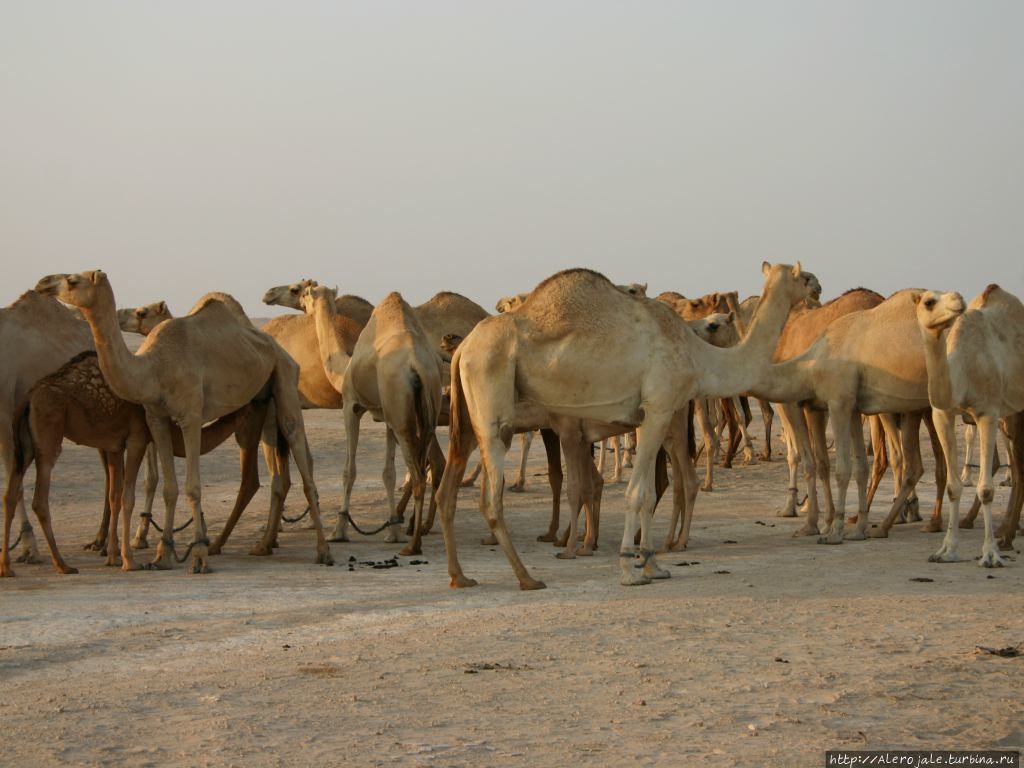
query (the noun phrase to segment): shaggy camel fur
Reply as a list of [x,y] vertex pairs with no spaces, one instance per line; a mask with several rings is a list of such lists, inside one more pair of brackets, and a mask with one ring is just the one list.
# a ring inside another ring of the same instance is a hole
[[[252,327],[238,303],[225,294],[209,294],[198,302],[188,316],[165,321],[146,339],[135,356],[127,349],[117,323],[113,291],[104,272],[52,275],[42,279],[36,289],[82,309],[93,334],[103,375],[117,396],[144,405],[149,427],[157,447],[163,474],[165,506],[165,533],[156,551],[155,567],[170,568],[173,564],[173,528],[178,489],[174,468],[170,422],[176,422],[182,430],[186,457],[186,493],[195,521],[195,538],[192,545],[192,572],[208,571],[209,544],[201,502],[202,490],[199,468],[202,425],[256,401],[264,408],[273,400],[279,432],[294,454],[317,533],[317,563],[333,563],[320,523],[319,507],[296,389],[297,366],[270,336]],[[274,477],[272,493],[273,526],[268,526],[267,536],[274,537],[286,490],[282,476]],[[262,424],[265,409],[256,421]]]
[[[54,299],[29,291],[9,306],[0,310],[0,349],[4,350],[5,362],[0,368],[0,454],[8,480],[13,472],[15,461],[14,428],[15,413],[24,401],[30,389],[39,379],[57,370],[77,353],[93,348],[93,341],[87,325],[70,310]],[[21,551],[16,561],[33,563],[40,562],[37,541],[26,514],[23,498],[18,498],[16,512],[19,523]]]
[[[954,432],[954,418],[958,409],[967,412],[977,424],[981,467],[977,487],[985,525],[985,536],[979,565],[986,567],[1003,566],[993,531],[991,504],[994,496],[992,462],[999,417],[1017,417],[1024,409],[1024,306],[1016,297],[992,284],[966,308],[959,293],[937,293],[930,291],[913,294],[928,371],[928,392],[948,466],[948,490],[951,502],[949,521],[942,546],[930,559],[939,562],[957,562],[959,507],[962,485],[956,471],[958,449]],[[1002,548],[1011,549],[1021,507],[1009,509],[1000,534]]]
[[[818,410],[827,409],[835,436],[837,495],[836,510],[828,534],[819,538],[819,544],[841,544],[844,538],[845,501],[853,467],[851,458],[856,458],[858,505],[856,529],[845,538],[860,539],[885,535],[922,473],[918,434],[923,411],[929,408],[924,350],[916,324],[913,290],[900,291],[871,309],[847,314],[833,320],[813,344],[800,355],[770,366],[753,394],[773,401],[805,403]],[[882,527],[869,531],[867,500],[867,467],[860,414],[902,414],[900,436],[906,461],[900,491]],[[816,510],[811,510],[802,533],[817,533]]]
[[[440,509],[452,586],[473,586],[458,562],[453,526],[457,490],[474,444],[479,443],[485,472],[482,510],[525,590],[544,587],[530,576],[515,550],[505,524],[502,503],[504,454],[516,426],[517,410],[532,407],[554,415],[638,428],[638,450],[626,494],[627,514],[620,555],[621,584],[649,584],[652,578],[667,578],[671,574],[658,566],[651,542],[650,522],[655,500],[653,474],[655,458],[671,428],[679,454],[685,455],[687,407],[693,397],[729,397],[753,387],[774,349],[789,309],[811,293],[810,279],[798,266],[763,264],[767,298],[744,343],[722,350],[700,341],[670,308],[659,302],[624,295],[599,273],[581,269],[563,271],[541,283],[518,310],[484,320],[459,348],[452,362],[451,418],[449,460],[440,490]],[[673,454],[673,463],[692,476],[692,462]],[[617,360],[618,376],[602,375],[607,359]],[[640,523],[640,558],[635,557],[633,538]]]
[[[22,492],[24,474],[34,459],[37,466],[33,508],[44,530],[56,570],[64,574],[77,573],[62,558],[53,535],[50,518],[49,493],[52,471],[60,452],[63,439],[99,449],[105,460],[109,531],[105,536],[108,565],[117,566],[117,524],[119,514],[124,513],[124,532],[121,549],[123,570],[130,571],[138,568],[127,545],[130,520],[135,498],[135,483],[142,458],[151,439],[143,407],[123,400],[112,392],[102,376],[95,351],[86,351],[73,358],[56,372],[42,379],[32,388],[16,423],[17,460],[5,493],[5,534],[9,529],[16,501]],[[237,422],[248,412],[247,407],[203,429],[202,448],[204,453],[219,444],[236,429]],[[184,456],[180,431],[174,427],[176,456]],[[0,562],[0,575],[13,576],[5,553]]]
[[314,320],[319,341],[322,364],[332,383],[342,392],[347,443],[347,457],[344,478],[344,501],[333,536],[333,540],[346,540],[352,489],[355,481],[359,426],[363,414],[369,411],[375,420],[384,422],[387,426],[386,449],[383,480],[388,499],[389,541],[397,541],[401,521],[395,517],[395,480],[394,457],[396,440],[400,448],[411,476],[416,526],[413,538],[401,554],[414,554],[420,551],[426,468],[441,406],[440,361],[436,346],[428,341],[427,334],[411,308],[398,293],[391,293],[378,304],[349,357],[333,330],[334,293],[322,286],[309,286],[302,295],[303,308]]

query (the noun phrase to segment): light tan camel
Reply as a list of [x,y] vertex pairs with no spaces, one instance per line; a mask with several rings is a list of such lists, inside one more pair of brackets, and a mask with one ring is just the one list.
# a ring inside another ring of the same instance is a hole
[[[985,522],[985,535],[979,565],[987,567],[1003,566],[993,530],[991,506],[994,494],[992,464],[998,421],[1002,417],[1017,417],[1024,409],[1024,306],[1016,297],[992,284],[966,308],[959,293],[913,293],[928,372],[928,393],[948,467],[948,490],[951,502],[949,521],[942,546],[930,559],[941,563],[960,560],[958,553],[959,506],[962,484],[956,472],[958,447],[955,439],[954,418],[958,410],[967,412],[976,422],[979,435],[980,467],[977,492]],[[1006,516],[1001,534],[1003,547],[1011,548],[1018,522],[1012,510]]]
[[[302,293],[306,287],[318,285],[317,281],[310,279],[304,279],[298,282],[286,285],[272,287],[266,291],[262,300],[265,305],[277,305],[295,309],[302,313],[301,298]],[[361,297],[347,294],[335,298],[336,313],[349,317],[361,327],[366,325],[373,310],[373,305]]]
[[422,520],[428,452],[433,442],[441,403],[440,359],[436,350],[440,344],[432,344],[413,310],[398,293],[391,293],[378,304],[351,354],[344,350],[333,329],[334,307],[332,291],[322,286],[309,286],[302,294],[303,308],[315,322],[323,367],[333,385],[341,391],[345,404],[344,412],[347,446],[343,505],[332,539],[346,541],[352,490],[355,480],[360,419],[367,412],[387,426],[383,480],[388,499],[389,524],[388,541],[397,541],[401,522],[395,515],[395,445],[397,441],[411,476],[416,526],[413,537],[401,554],[418,554],[423,529]]
[[[439,506],[453,587],[473,586],[458,562],[453,525],[457,490],[475,442],[480,446],[484,470],[482,510],[525,590],[545,586],[531,577],[515,551],[505,523],[502,503],[504,454],[516,426],[518,408],[534,407],[555,415],[638,428],[638,450],[626,494],[627,514],[620,554],[621,584],[642,584],[671,575],[658,566],[651,540],[650,522],[655,501],[654,460],[670,429],[677,438],[672,443],[685,442],[687,402],[696,397],[730,397],[755,385],[774,348],[790,307],[811,293],[810,279],[799,266],[763,264],[767,297],[744,343],[724,350],[705,344],[663,303],[624,295],[603,276],[586,269],[565,270],[540,283],[520,309],[484,320],[462,344],[452,360],[451,418],[449,460],[441,486]],[[640,523],[640,572],[634,572],[634,537]],[[617,376],[604,375],[607,359],[617,360]],[[678,465],[685,472],[694,472],[688,457]]]
[[[47,538],[55,568],[65,574],[78,572],[66,564],[57,547],[50,520],[49,493],[52,471],[60,452],[63,439],[99,449],[105,460],[108,507],[105,524],[110,529],[105,538],[108,565],[117,565],[117,524],[119,514],[124,513],[124,533],[121,550],[124,571],[138,569],[126,541],[135,497],[135,483],[142,458],[151,439],[143,407],[120,399],[110,390],[100,370],[96,352],[87,351],[79,354],[55,372],[37,382],[18,416],[15,431],[17,446],[15,468],[8,480],[5,496],[5,535],[9,530],[17,500],[21,497],[25,472],[34,459],[37,468],[33,507]],[[201,444],[205,453],[235,431],[238,421],[249,411],[247,407],[204,428]],[[0,576],[13,576],[5,551],[0,561]],[[184,456],[180,430],[173,427],[176,455]]]
[[[94,347],[88,326],[66,307],[52,298],[28,291],[9,306],[0,310],[0,347],[4,355],[4,363],[0,368],[0,453],[8,479],[11,475],[15,464],[14,427],[15,413],[33,385],[41,378],[57,370],[76,354]],[[19,523],[21,551],[16,561],[36,563],[40,561],[36,538],[26,515],[23,498],[18,498],[16,515]]]
[[159,301],[150,304],[132,308],[117,309],[117,316],[118,322],[122,331],[135,333],[146,336],[162,322],[173,317],[165,301]]
[[[156,551],[155,567],[172,568],[174,517],[178,491],[175,475],[170,424],[172,420],[182,429],[186,458],[186,495],[192,508],[196,529],[192,549],[192,572],[208,571],[209,542],[201,502],[202,489],[199,468],[202,425],[258,400],[268,405],[273,399],[279,433],[294,454],[317,533],[317,563],[333,563],[320,523],[319,507],[296,389],[297,366],[269,335],[252,327],[238,303],[224,294],[211,294],[201,299],[187,316],[166,321],[147,337],[135,356],[129,352],[117,323],[113,291],[104,272],[98,271],[75,274],[52,275],[42,279],[36,289],[82,309],[92,331],[103,373],[112,390],[126,400],[142,404],[159,454],[164,481],[165,533]],[[281,476],[274,477],[272,508],[279,516],[286,490]],[[276,535],[276,519],[267,534]]]
[[[818,410],[827,409],[835,437],[837,496],[836,510],[828,534],[819,538],[819,544],[841,544],[844,538],[845,500],[855,458],[859,502],[856,529],[845,538],[855,539],[884,536],[922,474],[918,434],[924,410],[929,409],[924,351],[916,325],[913,289],[898,292],[872,309],[847,314],[833,320],[803,354],[770,366],[752,393],[770,401],[805,403]],[[899,493],[883,526],[869,531],[867,500],[867,465],[860,414],[902,414],[900,434],[906,465]],[[809,510],[805,533],[817,532],[816,511]]]

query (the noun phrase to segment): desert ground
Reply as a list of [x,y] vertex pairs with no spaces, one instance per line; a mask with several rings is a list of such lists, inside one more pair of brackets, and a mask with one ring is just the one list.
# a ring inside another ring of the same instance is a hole
[[[791,535],[800,521],[775,517],[786,493],[785,459],[717,471],[715,491],[699,495],[690,549],[661,557],[673,578],[644,587],[619,587],[616,557],[623,519],[623,485],[606,485],[600,548],[594,557],[563,561],[535,537],[546,528],[550,505],[542,449],[536,441],[526,493],[506,494],[509,525],[526,564],[548,589],[522,593],[500,549],[478,544],[486,530],[477,508],[477,489],[463,489],[456,520],[461,560],[476,589],[450,590],[440,533],[425,538],[423,555],[384,569],[371,566],[397,554],[382,536],[332,544],[335,567],[313,566],[314,537],[306,522],[290,525],[272,558],[249,557],[268,506],[267,479],[210,575],[189,575],[185,569],[124,573],[81,549],[98,524],[103,486],[94,451],[67,444],[55,471],[52,501],[57,539],[78,575],[54,574],[43,543],[44,564],[16,564],[17,577],[0,582],[0,677],[4,687],[4,765],[246,766],[335,765],[743,765],[816,766],[829,748],[1019,748],[1024,746],[1024,658],[1002,658],[980,650],[1024,643],[1024,559],[1012,552],[1007,568],[986,571],[971,561],[981,548],[981,527],[964,533],[961,564],[928,563],[941,538],[910,524],[895,527],[891,538],[824,546]],[[305,413],[324,512],[332,526],[340,503],[344,439],[340,413]],[[384,431],[365,419],[352,515],[368,524],[387,514],[380,478]],[[202,460],[204,503],[212,532],[219,530],[234,498],[238,455],[231,440]],[[935,486],[927,447],[922,513],[930,513]],[[872,517],[882,518],[892,482],[887,478]],[[301,511],[301,488],[293,487],[287,511]],[[654,518],[657,541],[664,540],[665,510]],[[998,488],[995,508],[1003,513],[1009,489]],[[509,455],[508,477],[518,459],[518,439]]]

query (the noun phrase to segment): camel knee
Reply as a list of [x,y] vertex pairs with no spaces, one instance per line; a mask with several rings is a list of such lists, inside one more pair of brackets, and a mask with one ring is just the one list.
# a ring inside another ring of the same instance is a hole
[[991,504],[994,498],[994,489],[989,486],[984,486],[978,489],[978,494],[983,504]]

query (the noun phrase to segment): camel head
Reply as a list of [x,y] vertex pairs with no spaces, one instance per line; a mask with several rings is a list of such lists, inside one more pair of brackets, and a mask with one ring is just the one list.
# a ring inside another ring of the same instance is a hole
[[943,330],[949,327],[958,317],[964,313],[966,306],[962,296],[956,292],[945,292],[926,291],[913,293],[912,297],[915,304],[918,322],[923,331],[930,332],[936,337],[940,336]]
[[112,300],[112,291],[106,275],[103,271],[96,270],[81,273],[69,274],[56,274],[43,277],[37,284],[35,291],[42,295],[52,296],[67,304],[79,307],[94,307],[104,295],[108,295]]
[[165,320],[173,318],[165,302],[161,301],[135,308],[121,309],[117,310],[117,316],[120,328],[124,331],[147,335],[158,325]]
[[310,279],[305,279],[295,283],[273,287],[267,290],[263,298],[263,303],[269,305],[279,305],[299,310],[303,309],[300,300],[303,291],[308,287],[318,285],[317,281]]
[[334,310],[337,293],[337,288],[331,288],[314,283],[306,286],[301,292],[299,298],[299,308],[308,314],[314,314],[318,302],[327,302],[331,310]]
[[512,296],[504,297],[498,300],[495,307],[497,312],[502,313],[514,310],[524,303],[529,294],[527,293],[521,293]]
[[442,337],[441,350],[449,355],[455,354],[454,353],[463,340],[463,337],[457,334],[447,334]]
[[731,311],[727,313],[714,313],[700,319],[688,321],[689,325],[700,338],[716,347],[725,347],[732,346],[739,342],[739,334],[735,324],[736,314]]
[[762,270],[765,280],[764,292],[767,292],[770,286],[776,286],[785,290],[790,300],[790,307],[808,299],[818,300],[821,293],[821,286],[816,276],[812,273],[803,271],[799,260],[795,265],[762,263]]
[[635,296],[646,297],[647,295],[647,283],[639,284],[641,283],[631,283],[629,284],[616,286],[619,290],[627,294]]

